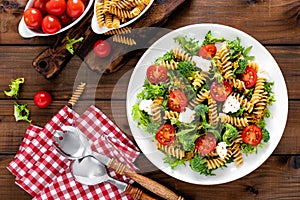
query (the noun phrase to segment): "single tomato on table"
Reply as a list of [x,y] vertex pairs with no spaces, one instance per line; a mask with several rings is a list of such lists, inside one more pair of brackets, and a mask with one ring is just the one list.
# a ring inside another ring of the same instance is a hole
[[245,87],[248,89],[253,87],[255,84],[257,80],[257,74],[254,68],[252,68],[248,66],[247,66],[244,73],[241,74],[241,80],[245,83]]
[[156,133],[156,138],[159,143],[163,145],[167,145],[171,143],[174,139],[175,135],[175,130],[174,126],[173,126],[170,124],[163,124],[163,125],[159,127],[158,131]]
[[171,91],[168,101],[168,107],[172,110],[178,112],[182,112],[184,111],[186,106],[187,106],[188,101],[186,96],[185,96],[184,92],[183,92],[179,90],[175,90]]
[[213,44],[208,44],[203,46],[202,46],[199,51],[198,53],[198,57],[199,56],[205,59],[209,59],[214,57],[216,53],[217,49],[215,45]]
[[66,9],[67,15],[73,18],[77,18],[81,16],[85,9],[85,7],[84,3],[80,0],[68,0],[67,3],[67,7]]
[[160,82],[165,82],[167,79],[167,71],[166,67],[159,65],[150,65],[147,69],[146,74],[147,78],[150,82],[150,83],[155,84],[162,83]]
[[242,132],[242,138],[244,142],[249,144],[253,146],[256,146],[261,142],[262,138],[262,132],[260,128],[258,126],[254,125],[248,125]]
[[34,8],[29,8],[25,10],[24,15],[24,21],[25,23],[28,28],[33,29],[39,28],[42,22],[42,14],[38,9]]
[[34,103],[37,107],[41,108],[45,108],[52,102],[52,98],[50,94],[46,91],[38,91],[34,96]]
[[195,149],[198,153],[203,154],[207,154],[211,152],[215,149],[217,141],[216,140],[215,136],[211,133],[206,133],[198,138],[195,142]]
[[[227,93],[226,88],[224,85],[225,84],[219,83],[215,81],[215,82],[212,83],[210,87],[210,93],[213,99],[219,102],[221,102],[225,101],[227,97]],[[227,89],[228,91],[229,93],[229,89]]]
[[95,54],[99,57],[103,58],[108,56],[109,55],[111,51],[111,47],[109,43],[105,40],[99,40],[97,41],[96,41],[93,47],[93,50]]

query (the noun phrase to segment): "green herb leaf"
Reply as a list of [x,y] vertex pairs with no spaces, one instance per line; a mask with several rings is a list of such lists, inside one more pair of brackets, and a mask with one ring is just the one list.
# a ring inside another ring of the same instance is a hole
[[27,104],[19,104],[15,102],[14,107],[14,116],[16,121],[18,121],[23,120],[29,122],[30,124],[32,120],[29,119],[30,111],[27,107]]
[[82,37],[81,37],[77,39],[73,38],[74,39],[71,39],[67,36],[66,38],[69,43],[66,44],[66,48],[73,56],[74,52],[74,48],[73,45],[78,42],[82,42],[84,38]]
[[20,84],[23,84],[25,80],[24,78],[18,78],[16,79],[11,81],[11,84],[8,86],[10,87],[10,91],[4,91],[5,95],[9,96],[10,97],[16,98],[17,99],[19,95]]
[[198,41],[193,38],[189,38],[188,40],[187,36],[178,36],[174,38],[174,41],[179,43],[179,44],[185,51],[191,55],[197,55],[199,51],[200,47],[201,49],[201,43],[200,45],[199,41]]

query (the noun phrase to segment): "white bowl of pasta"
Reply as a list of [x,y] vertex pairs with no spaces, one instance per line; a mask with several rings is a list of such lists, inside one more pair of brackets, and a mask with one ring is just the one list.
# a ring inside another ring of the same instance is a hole
[[93,31],[98,34],[103,34],[109,31],[118,29],[120,30],[125,27],[131,24],[141,17],[151,6],[155,0],[149,0],[119,1],[114,2],[98,0],[95,0],[94,7],[94,14],[91,22],[91,26]]
[[[241,178],[253,171],[266,161],[279,143],[285,128],[288,110],[288,101],[287,90],[284,78],[274,58],[257,40],[245,33],[232,27],[215,24],[196,24],[177,29],[167,34],[154,43],[142,56],[132,73],[128,87],[126,107],[129,124],[134,138],[145,156],[156,166],[169,175],[180,180],[195,184],[210,185],[225,183]],[[211,43],[215,47],[215,51],[210,47]]]

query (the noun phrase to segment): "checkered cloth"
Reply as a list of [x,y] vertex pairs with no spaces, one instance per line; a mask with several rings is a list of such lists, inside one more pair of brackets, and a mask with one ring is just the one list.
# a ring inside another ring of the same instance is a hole
[[[53,146],[53,142],[52,138],[54,131],[65,125],[76,125],[89,139],[93,150],[107,155],[107,156],[116,158],[133,170],[137,170],[133,163],[139,154],[139,150],[136,147],[106,115],[94,106],[91,106],[80,116],[66,105],[42,128],[32,125],[30,125],[26,132],[23,140],[16,155],[6,168],[16,176],[15,183],[25,190],[35,199],[88,199],[101,199],[105,200],[114,199],[130,200],[132,197],[123,193],[110,183],[104,182],[93,186],[83,185],[75,180],[70,171],[70,167],[71,161],[60,155]],[[109,175],[112,177],[128,183],[133,182],[129,178],[117,174],[112,170],[108,170]]]

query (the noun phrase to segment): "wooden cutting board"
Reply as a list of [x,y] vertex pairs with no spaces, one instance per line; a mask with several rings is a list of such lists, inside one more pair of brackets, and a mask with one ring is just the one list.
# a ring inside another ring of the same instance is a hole
[[[32,64],[35,69],[47,79],[52,78],[61,71],[66,64],[72,57],[73,55],[68,52],[65,46],[68,42],[65,37],[74,38],[84,37],[83,42],[74,44],[74,48],[75,52],[82,60],[86,62],[91,69],[101,73],[111,73],[116,71],[123,66],[124,66],[133,54],[140,54],[155,41],[163,35],[170,31],[170,30],[159,28],[162,24],[166,22],[170,15],[178,9],[186,0],[155,0],[149,10],[131,26],[133,28],[130,34],[122,35],[123,36],[134,40],[136,44],[132,46],[115,42],[112,35],[97,34],[92,31],[91,25],[91,21],[93,14],[93,8],[88,14],[79,24],[68,31],[58,35],[57,39],[54,44],[43,51],[34,59]],[[104,58],[100,58],[94,55],[93,50],[93,46],[96,41],[101,39],[110,42],[112,51],[108,57]]]

